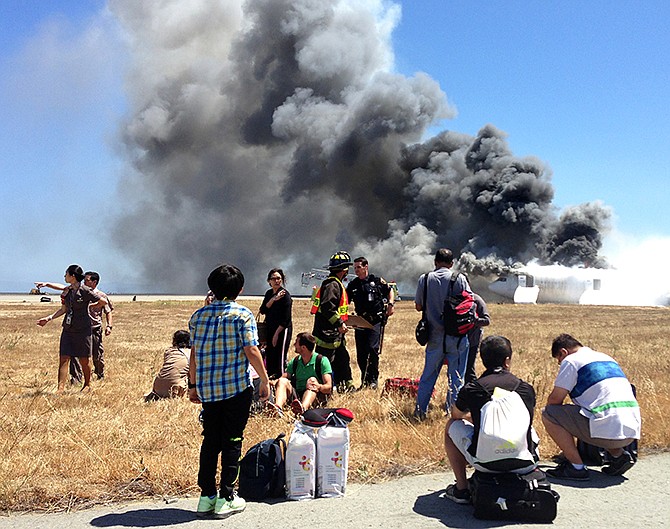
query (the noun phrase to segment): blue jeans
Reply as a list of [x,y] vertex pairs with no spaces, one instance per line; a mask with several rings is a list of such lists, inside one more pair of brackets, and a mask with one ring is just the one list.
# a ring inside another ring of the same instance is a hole
[[441,335],[430,339],[426,347],[424,369],[419,382],[416,407],[417,411],[426,414],[435,384],[446,359],[448,363],[448,374],[449,384],[446,402],[446,410],[450,409],[464,383],[464,377],[467,363],[469,344],[467,336],[457,337]]

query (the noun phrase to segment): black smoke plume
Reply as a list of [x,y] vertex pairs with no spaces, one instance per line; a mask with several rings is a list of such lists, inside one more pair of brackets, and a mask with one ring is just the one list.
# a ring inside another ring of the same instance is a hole
[[268,268],[281,265],[295,281],[300,272],[326,264],[330,254],[340,249],[367,256],[376,271],[411,287],[420,273],[430,268],[435,247],[446,246],[463,255],[459,266],[472,273],[490,273],[533,259],[548,263],[601,265],[601,237],[609,222],[610,210],[597,203],[576,206],[561,214],[554,208],[550,171],[539,159],[514,157],[502,132],[488,124],[474,137],[449,130],[421,143],[429,125],[455,114],[438,84],[424,73],[409,77],[394,73],[390,34],[399,17],[399,9],[379,0],[250,0],[246,1],[110,0],[109,4],[126,31],[133,66],[128,79],[129,115],[122,134],[134,167],[121,188],[127,207],[115,231],[115,240],[126,253],[136,255],[153,288],[178,292],[203,291],[207,273],[222,260],[238,265],[246,274],[248,294],[261,292]]

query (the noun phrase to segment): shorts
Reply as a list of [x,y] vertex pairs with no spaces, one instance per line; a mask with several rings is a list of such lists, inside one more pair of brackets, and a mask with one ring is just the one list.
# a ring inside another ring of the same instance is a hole
[[470,465],[473,466],[476,464],[476,459],[468,450],[471,445],[474,433],[474,425],[468,421],[463,419],[458,420],[454,420],[450,426],[448,432],[451,439]]
[[[459,419],[452,422],[448,431],[450,437],[456,446],[465,458],[467,462],[477,470],[484,472],[493,472],[490,470],[481,466],[478,459],[470,453],[469,449],[471,445],[474,434],[474,425],[465,419]],[[536,466],[535,462],[532,463],[525,461],[523,467],[508,470],[509,473],[513,473],[524,474],[533,470]],[[539,438],[535,430],[531,428],[531,434],[534,445],[530,450],[534,455],[537,461],[540,455],[537,452],[537,444],[539,444]]]
[[575,437],[585,442],[604,449],[612,449],[623,448],[629,445],[634,439],[613,439],[595,438],[590,435],[590,423],[589,419],[580,413],[581,407],[573,404],[564,404],[562,405],[547,405],[542,411],[542,417],[547,420],[563,428]]

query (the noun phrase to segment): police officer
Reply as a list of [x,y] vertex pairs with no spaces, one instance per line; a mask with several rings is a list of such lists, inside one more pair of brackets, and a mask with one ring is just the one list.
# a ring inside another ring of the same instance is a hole
[[356,328],[355,334],[357,361],[361,374],[361,388],[377,389],[379,372],[379,356],[383,337],[383,333],[388,317],[393,314],[394,306],[394,291],[383,278],[369,274],[368,260],[364,257],[358,257],[354,262],[354,271],[357,277],[348,285],[347,290],[350,299],[355,305],[356,313],[372,325],[372,328]]

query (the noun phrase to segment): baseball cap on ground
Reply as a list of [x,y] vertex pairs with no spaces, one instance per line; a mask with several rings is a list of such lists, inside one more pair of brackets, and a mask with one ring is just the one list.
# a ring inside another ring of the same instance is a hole
[[343,251],[338,251],[330,257],[328,268],[330,270],[339,270],[347,268],[353,264],[350,256],[347,252]]
[[353,412],[346,408],[316,408],[305,411],[301,419],[303,424],[314,427],[318,427],[326,425],[335,426],[346,426],[354,419]]

